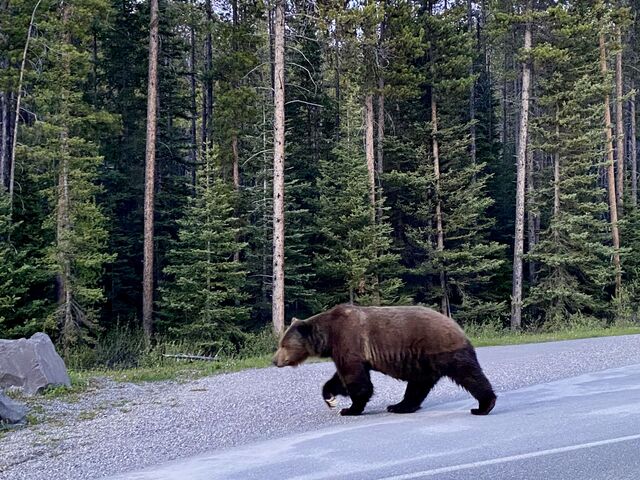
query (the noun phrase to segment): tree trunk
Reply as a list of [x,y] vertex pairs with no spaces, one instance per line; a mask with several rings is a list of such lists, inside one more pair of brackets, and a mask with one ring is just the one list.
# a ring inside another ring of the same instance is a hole
[[[438,135],[437,106],[435,95],[435,88],[432,87],[431,98],[432,143],[432,149],[436,194],[436,225],[437,241],[436,250],[443,253],[444,247],[444,236],[442,218],[442,208],[440,196],[440,172]],[[446,281],[446,276],[443,268],[441,266],[440,273],[440,284],[442,292],[441,301],[441,312],[445,315],[450,315],[450,309]]]
[[[633,207],[637,206],[637,189],[638,185],[637,172],[637,144],[636,121],[636,97],[635,93],[630,100],[630,153],[631,179],[631,189],[632,191],[631,200]],[[631,89],[634,90],[634,86],[632,83]]]
[[192,183],[195,187],[196,180],[197,162],[197,153],[198,149],[197,140],[197,108],[196,67],[196,40],[195,29],[192,24],[190,27],[190,68],[191,106],[191,123],[190,127],[191,141],[191,171]]
[[[604,131],[606,140],[607,156],[608,163],[607,168],[608,196],[609,202],[612,236],[612,241],[614,249],[613,259],[615,271],[615,294],[617,298],[619,294],[621,286],[621,274],[619,250],[620,246],[617,207],[617,203],[615,175],[613,145],[613,141],[611,127],[611,119],[609,94],[607,93],[604,99]],[[599,37],[600,63],[602,75],[606,78],[607,72],[606,46],[604,33],[600,33]]]
[[334,84],[336,104],[335,123],[336,138],[339,140],[341,135],[341,118],[340,114],[341,100],[341,76],[340,53],[340,27],[338,23],[336,26],[334,35],[335,53],[335,61]]
[[368,176],[369,190],[369,197],[372,208],[372,213],[375,217],[375,166],[374,143],[374,127],[373,98],[373,94],[369,93],[365,97],[365,150]]
[[148,80],[147,115],[145,168],[144,226],[144,256],[143,279],[143,327],[146,339],[150,341],[153,331],[154,251],[154,208],[155,186],[156,136],[158,95],[158,31],[159,24],[158,11],[158,0],[150,0],[150,26]]
[[240,185],[239,164],[238,138],[237,133],[233,132],[231,141],[233,162],[232,171],[234,191],[238,193]]
[[13,131],[13,137],[9,149],[10,153],[9,174],[9,188],[8,186],[9,196],[10,212],[12,215],[13,209],[13,199],[15,179],[15,163],[17,140],[22,92],[22,87],[26,65],[27,54],[36,13],[42,0],[38,0],[33,9],[31,16],[24,48],[22,56],[21,64],[16,92],[16,100],[15,117]]
[[526,171],[526,154],[528,139],[529,101],[531,86],[531,69],[529,60],[532,44],[531,22],[527,20],[524,38],[524,52],[525,58],[522,64],[522,83],[521,110],[516,165],[517,170],[514,248],[511,317],[511,330],[517,330],[521,328],[522,310],[522,300],[524,224],[525,185]]
[[[477,151],[476,140],[476,133],[475,118],[476,114],[475,109],[475,81],[473,81],[470,87],[469,96],[469,109],[470,131],[470,154],[472,165],[476,164]],[[468,30],[471,35],[472,32],[473,23],[472,6],[472,0],[467,0],[467,14]],[[474,70],[473,58],[469,68],[469,73],[473,78]]]
[[284,31],[285,27],[284,8],[284,0],[276,0],[275,5],[274,46],[274,136],[273,197],[273,274],[272,315],[273,327],[276,334],[281,336],[284,331],[285,314],[284,309],[284,248],[285,244],[284,191],[285,132],[285,114],[284,110],[285,96],[284,55]]
[[378,91],[377,128],[376,168],[378,189],[378,196],[377,215],[378,221],[382,221],[382,189],[381,187],[382,177],[384,170],[384,135],[385,113],[384,79],[381,73],[378,79]]
[[[536,225],[537,215],[534,211],[535,205],[534,199],[535,195],[534,176],[534,163],[533,152],[531,148],[527,148],[526,155],[526,181],[527,199],[527,236],[528,250],[529,252],[533,251],[537,242],[536,233]],[[528,265],[529,280],[532,285],[535,284],[536,278],[536,264],[532,259]]]
[[0,191],[5,191],[6,185],[7,150],[8,124],[8,95],[4,92],[0,92],[1,127],[0,136]]
[[210,125],[212,121],[213,113],[213,90],[212,67],[212,36],[211,32],[212,24],[212,0],[206,0],[205,4],[207,32],[205,43],[205,66],[202,121],[202,144],[203,156],[207,154],[209,146],[211,130]]
[[617,161],[616,182],[616,201],[618,209],[618,214],[621,218],[623,214],[624,176],[625,164],[625,154],[623,112],[623,83],[622,60],[622,37],[619,25],[616,29],[617,40],[619,48],[616,54],[616,146]]
[[[70,206],[71,200],[69,182],[69,134],[68,127],[65,123],[60,130],[60,150],[58,171],[56,221],[56,251],[59,270],[58,277],[58,324],[65,350],[70,343],[73,333],[75,324],[72,311],[73,291],[71,269],[70,232],[71,228],[70,213]],[[62,4],[62,18],[64,31],[64,42],[70,45],[71,37],[68,31],[68,25],[71,12],[70,4]],[[68,102],[69,92],[64,87],[60,93],[61,105],[61,117],[64,123],[69,120]],[[63,53],[61,57],[66,73],[70,75],[70,59],[68,53]]]
[[[559,218],[561,205],[560,204],[560,155],[558,150],[556,149],[554,156],[554,200],[553,217],[556,222]],[[557,106],[556,109],[556,145],[560,145],[560,134],[559,123],[557,115]],[[557,230],[557,225],[554,229],[554,234],[557,238],[558,233]]]

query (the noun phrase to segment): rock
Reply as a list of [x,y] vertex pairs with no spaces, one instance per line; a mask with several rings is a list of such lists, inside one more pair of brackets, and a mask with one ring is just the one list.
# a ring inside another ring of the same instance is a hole
[[18,403],[5,395],[0,390],[0,425],[5,424],[16,424],[24,422],[27,412],[26,406]]
[[50,338],[44,333],[36,333],[30,339],[6,340],[0,340],[0,388],[11,386],[21,387],[27,395],[32,395],[49,386],[62,385],[70,386],[70,380],[64,362],[57,352]]

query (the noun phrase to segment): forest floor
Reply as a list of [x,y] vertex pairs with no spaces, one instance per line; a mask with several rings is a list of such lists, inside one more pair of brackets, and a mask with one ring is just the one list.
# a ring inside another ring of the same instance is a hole
[[[0,477],[7,480],[68,479],[98,478],[204,452],[350,421],[327,409],[320,396],[320,387],[334,372],[330,362],[316,362],[296,369],[254,368],[268,365],[269,357],[257,359],[240,361],[217,367],[218,374],[225,368],[241,372],[208,375],[213,366],[197,367],[187,364],[158,376],[124,371],[107,375],[96,372],[73,373],[73,386],[69,389],[55,389],[36,397],[22,398],[31,408],[27,427],[0,433]],[[480,361],[498,391],[517,388],[545,380],[564,377],[587,370],[640,363],[640,336],[630,335],[563,342],[486,348],[478,348]],[[376,394],[371,403],[371,412],[383,413],[385,404],[395,402],[402,394],[403,384],[387,377],[374,374]],[[436,402],[469,397],[449,382],[441,382],[427,402]],[[547,342],[559,338],[550,334],[536,337],[520,335],[502,339],[506,345],[536,339]],[[595,331],[557,334],[562,338],[597,336]],[[626,327],[606,331],[618,335],[640,332],[638,328]],[[474,335],[476,345],[485,344],[489,339]],[[142,381],[160,378],[173,378],[169,380]]]

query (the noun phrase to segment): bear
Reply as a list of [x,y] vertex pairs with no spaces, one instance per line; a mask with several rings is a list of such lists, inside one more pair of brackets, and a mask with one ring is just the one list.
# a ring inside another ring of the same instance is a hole
[[351,406],[340,411],[341,416],[360,415],[374,393],[369,371],[377,371],[407,383],[404,399],[386,408],[393,413],[412,413],[418,410],[431,390],[441,378],[446,376],[465,389],[479,402],[478,408],[470,409],[473,415],[488,415],[494,407],[497,398],[491,385],[478,362],[474,348],[462,329],[453,319],[427,307],[408,306],[365,307],[348,304],[342,304],[304,320],[293,319],[280,341],[272,363],[278,367],[297,366],[310,357],[332,358],[337,372],[322,388],[322,397],[330,408],[336,406],[336,395],[349,396],[352,402]]

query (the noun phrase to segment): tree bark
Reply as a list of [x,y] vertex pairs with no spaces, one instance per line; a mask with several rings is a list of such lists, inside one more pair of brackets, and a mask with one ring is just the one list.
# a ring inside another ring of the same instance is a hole
[[[444,247],[444,236],[442,218],[442,208],[440,196],[440,172],[438,134],[437,102],[435,96],[435,88],[432,87],[431,98],[432,144],[432,150],[436,195],[436,227],[437,239],[436,250],[443,253]],[[440,268],[440,284],[442,292],[441,301],[441,312],[445,315],[450,315],[450,309],[444,268]]]
[[[536,225],[537,215],[534,211],[535,205],[534,198],[535,194],[534,177],[534,163],[533,152],[531,148],[527,148],[526,155],[526,185],[527,195],[526,199],[527,207],[527,236],[528,250],[529,252],[533,251],[537,242],[536,233]],[[536,266],[535,261],[530,260],[528,266],[529,280],[532,285],[536,283]]]
[[[553,216],[554,220],[558,220],[560,213],[561,204],[560,203],[560,155],[558,150],[556,149],[554,156],[554,201]],[[556,145],[559,145],[560,141],[560,131],[559,122],[557,116],[557,106],[556,108]],[[557,227],[554,227],[554,233],[557,237]]]
[[526,154],[528,139],[529,103],[531,84],[531,68],[529,58],[532,46],[531,22],[527,20],[524,38],[524,54],[525,58],[522,64],[522,88],[518,146],[516,161],[517,174],[516,185],[516,201],[513,270],[511,317],[511,330],[517,330],[521,328],[522,318],[522,299],[524,224],[525,187],[526,169]]
[[197,153],[198,149],[197,140],[197,104],[196,100],[197,96],[196,79],[196,41],[195,28],[192,24],[190,27],[190,70],[191,106],[191,123],[190,127],[191,141],[191,152],[190,156],[192,165],[191,170],[192,183],[195,187],[196,180],[197,162]]
[[[637,206],[637,189],[638,185],[637,170],[637,149],[636,116],[636,95],[634,94],[630,101],[630,155],[631,177],[631,189],[632,191],[631,200],[633,207]],[[634,84],[630,87],[634,90]]]
[[285,27],[284,8],[284,0],[276,0],[275,5],[274,46],[274,123],[273,210],[273,272],[272,315],[273,327],[276,334],[281,336],[284,331],[285,314],[284,309],[284,264],[285,260],[284,253],[285,240],[284,195],[285,130],[284,104],[285,100],[284,49],[284,31]]
[[[621,272],[619,251],[620,245],[617,208],[617,202],[614,161],[613,142],[611,127],[611,119],[609,94],[607,93],[604,99],[604,130],[606,141],[608,163],[607,168],[608,196],[609,202],[612,237],[612,241],[614,249],[613,259],[615,271],[615,294],[617,298],[619,294],[621,286]],[[606,43],[604,33],[600,33],[599,38],[600,62],[602,75],[606,78],[607,74]]]
[[619,48],[616,54],[616,148],[617,160],[616,183],[616,201],[618,209],[618,214],[621,218],[623,214],[623,208],[625,157],[624,126],[623,119],[623,83],[622,60],[622,40],[621,29],[618,25],[616,28],[616,34]]
[[158,0],[150,0],[150,26],[148,80],[145,171],[144,224],[144,255],[143,278],[143,328],[146,339],[150,340],[153,333],[154,254],[154,208],[155,186],[156,138],[158,94],[158,31],[159,23]]
[[[469,108],[470,130],[470,155],[472,164],[475,165],[477,156],[476,136],[475,115],[476,117],[475,98],[475,79],[471,84],[469,94]],[[473,30],[472,0],[467,0],[467,13],[468,31],[471,35]],[[473,78],[474,70],[473,58],[469,68],[469,75]]]
[[6,188],[6,178],[7,156],[8,123],[8,95],[4,92],[0,92],[1,127],[0,136],[0,190],[4,192]]
[[[58,275],[58,324],[65,350],[70,344],[75,324],[72,311],[73,293],[71,266],[71,253],[69,244],[71,227],[70,214],[69,159],[69,132],[68,127],[65,123],[60,130],[60,150],[57,186],[56,231],[56,252],[60,271]],[[62,7],[62,16],[64,32],[64,40],[66,44],[71,44],[71,36],[68,30],[68,24],[71,12],[71,5],[64,3]],[[68,102],[69,93],[65,86],[60,93],[61,103],[61,116],[64,122],[68,121],[69,115]],[[63,53],[61,58],[67,74],[70,74],[70,59],[68,53]]]
[[207,154],[209,146],[211,130],[210,125],[212,121],[213,113],[213,90],[212,67],[212,36],[211,32],[212,24],[212,0],[205,0],[205,7],[207,22],[207,31],[205,43],[205,65],[202,122],[202,144],[203,156]]
[[378,78],[378,98],[377,121],[377,139],[376,162],[376,167],[378,191],[378,196],[377,215],[378,221],[382,221],[382,177],[384,170],[384,141],[385,111],[384,80],[381,73]]
[[22,93],[22,87],[26,65],[27,54],[36,13],[42,0],[38,0],[32,11],[25,44],[23,51],[16,93],[16,101],[15,116],[12,140],[9,149],[10,153],[9,174],[9,185],[8,189],[9,193],[10,215],[12,215],[13,209],[13,199],[15,179],[15,164],[16,150]]
[[369,198],[372,209],[373,220],[375,223],[375,206],[376,202],[375,197],[375,166],[374,143],[374,127],[373,98],[373,94],[369,93],[365,97],[365,148],[369,188]]

